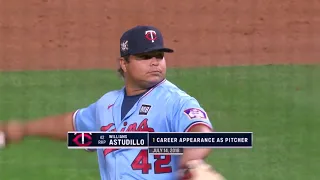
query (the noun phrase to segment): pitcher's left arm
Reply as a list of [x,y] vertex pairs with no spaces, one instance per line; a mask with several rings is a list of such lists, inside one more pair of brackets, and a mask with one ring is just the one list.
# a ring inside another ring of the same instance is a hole
[[[213,127],[206,112],[200,105],[197,100],[191,97],[187,97],[183,99],[176,102],[172,111],[172,120],[171,118],[172,130],[175,132],[203,132],[205,133],[213,131]],[[211,150],[210,148],[185,148],[180,160],[180,169],[188,170],[191,166],[200,162],[205,165],[209,166],[203,160],[210,154]],[[201,177],[201,178],[205,178],[209,180],[219,180],[222,178],[216,178],[215,175],[219,174],[209,168],[205,169],[199,167],[205,167],[198,165],[199,169],[197,168],[185,172],[183,176],[184,179],[193,179],[200,178],[197,174],[203,174],[201,175],[207,174],[204,172],[208,172],[209,176]],[[199,170],[205,170],[200,173],[195,173]]]
[[[200,106],[197,100],[191,97],[186,97],[175,102],[173,110],[172,111],[173,116],[171,120],[172,128],[173,132],[212,132],[213,130],[212,125],[205,110]],[[203,159],[207,157],[211,151],[211,149],[207,148],[196,149],[192,148],[185,148],[184,152],[180,162],[180,166],[183,167],[187,161],[201,159]]]

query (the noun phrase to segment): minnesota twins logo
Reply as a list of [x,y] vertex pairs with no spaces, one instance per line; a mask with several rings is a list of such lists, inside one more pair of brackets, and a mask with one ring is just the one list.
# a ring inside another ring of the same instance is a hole
[[154,30],[147,30],[146,32],[145,30],[145,35],[146,39],[150,40],[151,42],[152,40],[152,44],[157,38],[156,33]]
[[[92,136],[91,138],[92,133],[74,133],[75,136],[72,141],[78,146],[89,146],[92,142]],[[81,141],[79,140],[81,137]]]

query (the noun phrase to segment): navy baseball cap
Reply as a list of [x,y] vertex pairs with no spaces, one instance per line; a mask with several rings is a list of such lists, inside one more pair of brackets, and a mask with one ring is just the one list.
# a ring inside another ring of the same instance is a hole
[[120,53],[121,57],[143,53],[145,53],[153,51],[160,51],[170,53],[174,52],[172,49],[164,47],[164,43],[162,34],[161,33],[157,28],[150,26],[137,26],[131,29],[130,29],[124,33],[120,39]]

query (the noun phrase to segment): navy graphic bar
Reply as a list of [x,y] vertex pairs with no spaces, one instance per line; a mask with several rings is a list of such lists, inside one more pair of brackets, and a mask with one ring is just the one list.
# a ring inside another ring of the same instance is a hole
[[[228,133],[224,132],[218,133],[172,133],[166,132],[162,133],[150,132],[152,133],[142,132],[68,132],[68,148],[78,149],[91,148],[160,148],[200,148],[204,147],[211,148],[252,148],[253,134],[250,132],[244,132]],[[175,149],[168,149],[173,150]]]

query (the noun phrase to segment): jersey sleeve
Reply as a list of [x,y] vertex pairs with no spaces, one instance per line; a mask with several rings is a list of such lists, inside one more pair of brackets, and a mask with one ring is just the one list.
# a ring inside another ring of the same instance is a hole
[[193,98],[189,98],[180,102],[175,105],[173,114],[172,119],[172,123],[170,123],[174,126],[172,128],[174,132],[187,132],[195,125],[203,124],[203,125],[207,126],[212,129],[213,129],[212,124],[207,114],[204,109],[200,106],[197,100]]
[[73,118],[74,130],[77,131],[95,131],[96,127],[96,109],[97,103],[94,103],[85,108],[79,109],[74,113]]

